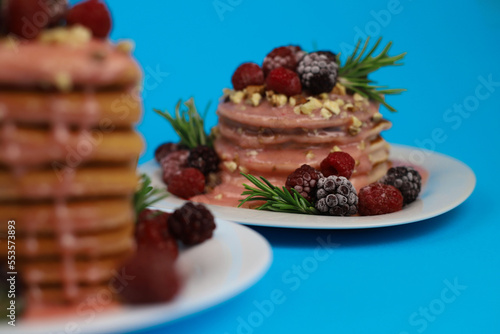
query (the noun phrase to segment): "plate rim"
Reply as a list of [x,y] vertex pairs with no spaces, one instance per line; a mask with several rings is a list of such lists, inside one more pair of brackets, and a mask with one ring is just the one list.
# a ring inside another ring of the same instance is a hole
[[[449,203],[440,208],[413,218],[401,217],[410,208],[420,205],[424,205],[425,198],[420,198],[415,202],[409,205],[401,211],[393,213],[377,216],[370,216],[338,217],[318,216],[303,214],[294,214],[280,213],[268,211],[260,211],[244,208],[238,208],[207,204],[206,205],[217,217],[242,224],[252,226],[283,228],[306,229],[357,229],[386,227],[413,223],[429,219],[443,214],[455,208],[464,202],[474,191],[476,184],[476,177],[472,169],[460,160],[441,153],[407,145],[391,144],[391,158],[396,154],[403,154],[407,159],[411,152],[417,150],[423,153],[426,157],[423,163],[418,163],[412,162],[412,164],[423,167],[427,167],[432,166],[432,158],[434,157],[440,160],[444,160],[456,168],[464,169],[467,179],[461,193]],[[249,210],[245,212],[259,212],[259,216],[264,216],[277,218],[280,215],[290,215],[307,218],[309,222],[305,224],[279,223],[266,221],[264,222],[258,219],[245,217],[242,210]],[[187,201],[171,195],[154,206],[159,208],[169,208],[180,205]],[[140,172],[146,172],[155,182],[154,170],[159,170],[159,164],[153,159],[139,166]],[[322,220],[336,220],[333,224],[330,222],[326,223]],[[238,210],[239,214],[234,214],[231,210]],[[386,222],[380,222],[381,217],[385,218]],[[434,177],[430,172],[429,181]],[[376,221],[379,223],[368,223],[371,221]],[[317,222],[310,222],[311,219]],[[158,179],[156,183],[158,186]]]

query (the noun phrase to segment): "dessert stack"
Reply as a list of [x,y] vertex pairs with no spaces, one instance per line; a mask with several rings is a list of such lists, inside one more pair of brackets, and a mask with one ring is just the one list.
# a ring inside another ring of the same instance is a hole
[[7,255],[8,221],[15,221],[16,264],[12,271],[17,271],[26,287],[28,306],[74,305],[98,294],[108,298],[117,291],[116,269],[134,248],[133,234],[135,217],[133,195],[137,186],[136,163],[143,146],[142,138],[132,129],[141,116],[141,104],[137,88],[141,79],[141,71],[130,55],[130,46],[125,43],[114,45],[104,39],[96,39],[88,29],[77,25],[42,31],[35,39],[27,40],[0,38],[0,218],[1,254]]

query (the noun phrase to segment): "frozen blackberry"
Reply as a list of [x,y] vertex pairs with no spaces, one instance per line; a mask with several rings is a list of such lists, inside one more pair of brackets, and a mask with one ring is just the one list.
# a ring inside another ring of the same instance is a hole
[[198,168],[206,177],[209,173],[218,171],[219,167],[220,160],[217,154],[213,148],[206,146],[198,146],[198,147],[191,149],[187,160],[187,164],[189,167]]
[[350,216],[357,213],[358,205],[358,197],[355,189],[348,179],[344,177],[331,175],[327,177],[320,178],[318,181],[316,194],[317,200],[314,207],[323,214],[335,216]]
[[301,81],[303,89],[314,95],[331,91],[335,85],[337,79],[338,69],[338,65],[335,60],[335,55],[328,51],[319,51],[307,54],[306,54],[298,64],[297,71]]
[[181,148],[178,144],[169,142],[170,143],[164,143],[158,146],[155,151],[155,157],[156,161],[160,163],[162,159],[166,157],[169,154],[176,151],[180,150]]
[[180,208],[174,211],[170,216],[168,220],[168,223],[171,234],[177,239],[182,241],[186,245],[192,245],[200,243],[212,237],[213,232],[216,227],[213,216],[207,208],[201,204],[195,204],[191,202],[188,202]]
[[394,186],[396,188],[400,191],[403,197],[403,204],[406,205],[416,200],[421,190],[421,184],[422,180],[421,176],[418,171],[411,167],[407,166],[391,167],[384,177],[379,181],[382,183]]
[[273,49],[266,57],[263,62],[263,69],[265,77],[274,69],[280,67],[284,67],[293,71],[295,71],[297,64],[297,55],[298,50],[288,46],[284,46]]
[[285,186],[289,191],[293,188],[309,201],[311,201],[315,198],[315,194],[317,185],[319,178],[324,176],[314,168],[306,164],[304,164],[289,175],[286,181]]

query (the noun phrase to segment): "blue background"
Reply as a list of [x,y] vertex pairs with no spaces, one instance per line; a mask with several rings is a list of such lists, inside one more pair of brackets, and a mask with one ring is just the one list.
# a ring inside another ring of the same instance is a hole
[[[201,111],[209,101],[213,101],[207,122],[210,127],[216,123],[215,108],[223,87],[229,87],[232,73],[239,64],[245,61],[261,62],[264,56],[275,47],[292,43],[301,45],[305,50],[322,49],[347,52],[358,37],[371,36],[394,42],[392,54],[407,52],[404,66],[382,70],[374,76],[381,84],[409,89],[402,96],[389,97],[388,102],[398,109],[397,113],[382,111],[395,125],[384,137],[390,142],[423,147],[455,157],[470,166],[476,173],[477,185],[473,194],[463,205],[439,217],[411,225],[370,230],[330,231],[254,228],[267,238],[273,246],[274,262],[264,279],[238,297],[200,314],[152,329],[145,333],[396,333],[500,333],[500,233],[498,199],[500,96],[500,67],[498,63],[500,48],[500,4],[497,0],[437,1],[428,0],[324,1],[269,1],[259,0],[149,1],[107,0],[115,18],[112,39],[130,38],[136,41],[135,55],[145,71],[146,79],[144,87],[145,115],[138,128],[147,141],[147,149],[139,162],[149,161],[158,143],[177,140],[167,123],[151,111],[155,108],[172,110],[177,100],[194,96]],[[286,280],[291,270],[313,256],[318,237],[340,244],[331,255],[309,274],[291,283]],[[267,300],[275,288],[284,292],[284,301],[262,317],[254,316],[258,309],[255,304]],[[448,284],[458,284],[460,290],[450,293],[441,294]],[[461,115],[453,111],[454,105],[465,105],[468,110]],[[225,11],[218,12],[213,3],[226,4]],[[442,129],[439,138],[432,138],[436,129]],[[487,88],[481,78],[495,82]],[[423,308],[431,308],[428,316],[423,315]]]

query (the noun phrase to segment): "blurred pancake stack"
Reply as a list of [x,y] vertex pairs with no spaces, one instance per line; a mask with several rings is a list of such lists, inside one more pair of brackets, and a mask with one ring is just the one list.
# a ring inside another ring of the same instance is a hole
[[0,215],[1,255],[7,255],[7,221],[15,220],[16,268],[26,287],[29,306],[62,305],[75,305],[101,293],[107,298],[119,289],[116,270],[125,258],[134,248],[133,233],[135,218],[133,195],[137,185],[136,164],[143,147],[142,139],[132,128],[141,116],[141,103],[138,93],[141,71],[131,56],[129,44],[123,43],[115,45],[104,39],[94,39],[90,31],[79,26],[45,30],[34,40],[0,39]]

